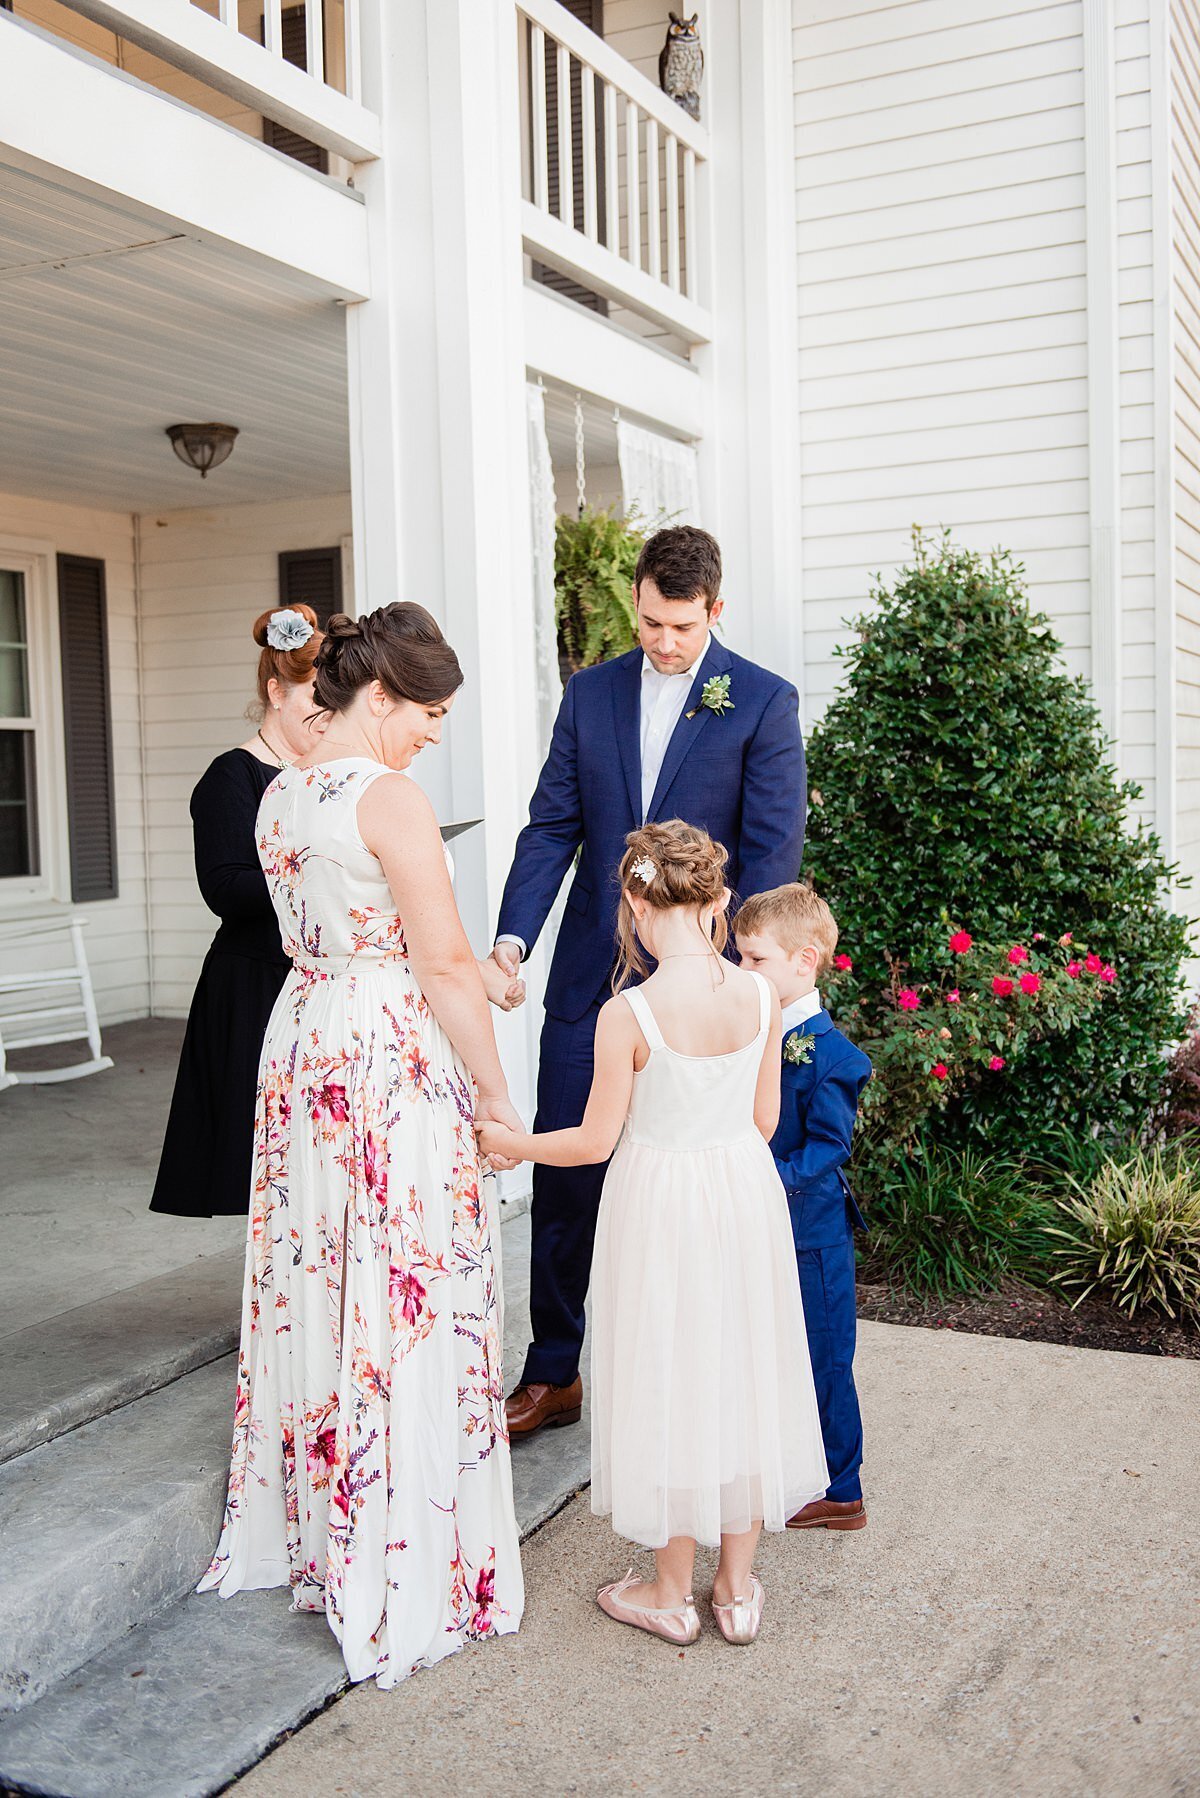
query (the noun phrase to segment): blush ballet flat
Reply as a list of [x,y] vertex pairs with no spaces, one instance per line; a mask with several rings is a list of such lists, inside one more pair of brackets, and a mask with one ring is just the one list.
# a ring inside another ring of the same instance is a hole
[[624,1579],[601,1587],[597,1594],[597,1603],[605,1614],[617,1621],[650,1633],[679,1646],[686,1646],[696,1642],[701,1628],[693,1597],[689,1594],[681,1606],[672,1608],[654,1608],[635,1605],[625,1600],[623,1595],[630,1586],[639,1583],[631,1568]]
[[765,1594],[757,1576],[751,1575],[751,1588],[749,1597],[738,1596],[727,1604],[719,1604],[713,1599],[712,1604],[713,1617],[726,1641],[735,1645],[747,1645],[755,1640],[759,1632],[765,1601]]

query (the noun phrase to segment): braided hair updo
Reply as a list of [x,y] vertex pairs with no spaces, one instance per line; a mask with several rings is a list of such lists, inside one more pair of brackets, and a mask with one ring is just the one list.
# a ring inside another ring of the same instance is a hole
[[329,618],[316,667],[315,702],[320,710],[343,713],[362,688],[377,680],[393,700],[432,705],[445,701],[462,685],[464,677],[458,659],[432,615],[416,602],[395,602],[357,619],[338,613]]
[[[677,819],[646,825],[628,834],[618,876],[622,892],[617,929],[619,954],[612,990],[619,993],[634,975],[644,979],[650,966],[638,941],[628,895],[641,896],[655,911],[685,906],[701,912],[718,904],[725,890],[728,855],[725,847],[699,828]],[[723,910],[712,918],[711,939],[714,955],[719,957],[728,939],[728,926]]]

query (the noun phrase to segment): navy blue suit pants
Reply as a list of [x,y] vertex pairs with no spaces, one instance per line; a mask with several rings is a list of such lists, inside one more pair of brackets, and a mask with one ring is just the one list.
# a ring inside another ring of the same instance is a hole
[[855,1257],[853,1236],[848,1232],[844,1240],[833,1246],[798,1250],[797,1255],[805,1321],[830,1481],[826,1495],[832,1500],[849,1503],[863,1496],[859,1473],[862,1460],[863,1435],[859,1403],[853,1376],[853,1360],[856,1342]]
[[[579,1371],[585,1327],[585,1309],[598,1211],[607,1162],[589,1166],[566,1168],[535,1166],[533,1173],[531,1272],[531,1341],[520,1383],[569,1384]],[[579,1020],[569,1023],[546,1014],[541,1038],[537,1114],[533,1128],[538,1132],[577,1127],[582,1121],[593,1077],[595,1031],[601,1004],[599,998]]]

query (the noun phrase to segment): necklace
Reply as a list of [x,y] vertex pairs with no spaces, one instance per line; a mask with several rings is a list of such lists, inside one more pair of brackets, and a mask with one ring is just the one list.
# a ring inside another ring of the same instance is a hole
[[256,733],[259,739],[280,768],[284,769],[293,765],[292,762],[280,756],[278,751],[268,742],[260,728]]
[[677,952],[657,958],[659,963],[675,959],[683,959],[708,958],[716,954],[715,947],[704,951],[688,952]]

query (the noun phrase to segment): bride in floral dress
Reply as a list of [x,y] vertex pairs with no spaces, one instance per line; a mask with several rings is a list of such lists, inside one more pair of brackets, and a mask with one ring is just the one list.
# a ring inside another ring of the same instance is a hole
[[258,845],[293,970],[272,1013],[260,1065],[251,1210],[228,1501],[220,1543],[200,1590],[235,1591],[290,1583],[294,1610],[325,1611],[352,1678],[389,1686],[473,1640],[516,1631],[524,1600],[505,1421],[500,1332],[499,1227],[493,1181],[483,1181],[473,1127],[476,1114],[521,1126],[509,1102],[482,982],[457,912],[437,824],[424,793],[400,772],[427,743],[435,743],[462,677],[455,654],[423,607],[396,603],[357,621],[335,615],[317,664],[316,701],[333,718],[310,763],[287,768],[266,792],[258,816]]

